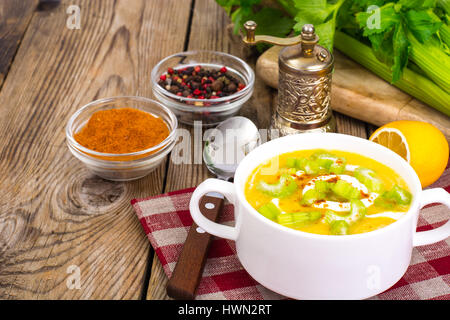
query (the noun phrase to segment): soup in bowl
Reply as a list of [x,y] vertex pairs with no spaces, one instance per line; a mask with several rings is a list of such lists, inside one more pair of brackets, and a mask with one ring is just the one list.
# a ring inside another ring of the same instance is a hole
[[305,150],[286,153],[275,157],[259,165],[248,178],[245,187],[245,198],[261,214],[271,220],[287,227],[316,234],[335,235],[344,235],[369,232],[388,225],[403,217],[407,213],[412,200],[412,196],[405,182],[394,170],[372,159],[353,153],[334,150],[322,150]]
[[[450,222],[431,231],[416,232],[419,209],[429,203],[440,202],[450,207],[450,195],[444,190],[439,188],[422,191],[419,179],[409,164],[391,150],[367,140],[347,135],[328,133],[311,133],[286,136],[263,144],[248,154],[238,166],[233,183],[208,178],[195,189],[190,202],[190,211],[194,220],[201,228],[214,235],[235,241],[237,256],[245,270],[257,281],[266,287],[287,297],[299,299],[363,299],[381,293],[393,285],[402,277],[409,265],[413,247],[437,242],[446,239],[450,234]],[[235,226],[228,226],[213,222],[202,215],[199,209],[199,202],[202,196],[210,192],[221,192],[234,206]]]

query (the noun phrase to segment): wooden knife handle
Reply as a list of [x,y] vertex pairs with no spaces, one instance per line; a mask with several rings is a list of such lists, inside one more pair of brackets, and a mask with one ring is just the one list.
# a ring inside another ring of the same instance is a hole
[[[193,223],[190,229],[177,263],[167,286],[167,293],[169,297],[182,300],[193,300],[195,296],[195,292],[200,281],[210,245],[213,236],[205,232],[199,233],[197,224]],[[205,195],[202,198],[199,205],[201,213],[212,221],[217,222],[223,207],[224,199]]]

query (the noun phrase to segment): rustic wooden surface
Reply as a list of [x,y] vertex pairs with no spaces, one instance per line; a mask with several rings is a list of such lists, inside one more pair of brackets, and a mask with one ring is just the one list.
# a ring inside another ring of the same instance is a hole
[[[54,9],[31,10],[26,5],[24,10],[14,11],[12,22],[3,23],[4,12],[0,12],[0,49],[9,48],[7,56],[0,50],[0,110],[0,167],[2,174],[0,181],[0,299],[168,299],[165,290],[167,279],[130,205],[131,198],[148,196],[197,185],[210,175],[204,165],[175,165],[170,159],[148,177],[130,183],[108,182],[90,174],[79,161],[70,154],[65,144],[64,128],[70,115],[85,103],[101,97],[126,94],[152,97],[149,77],[152,67],[162,58],[170,54],[189,49],[208,49],[228,52],[244,58],[254,66],[256,59],[239,45],[239,39],[229,36],[227,28],[229,21],[224,12],[213,0],[166,0],[162,6],[160,0],[125,0],[109,1],[66,0]],[[261,128],[268,128],[273,105],[274,91],[257,78],[254,96],[242,110],[241,114],[251,119]],[[366,137],[375,127],[336,113],[339,132]],[[66,27],[67,7],[74,4],[81,7],[81,30],[71,30]],[[80,289],[68,289],[67,284],[73,264],[80,269]],[[0,8],[11,8],[15,0],[2,0]]]
[[0,89],[5,77],[8,72],[15,55],[35,10],[39,0],[24,0],[22,1],[1,1],[0,4]]
[[[85,103],[101,97],[125,94],[151,96],[149,77],[152,68],[163,56],[183,50],[184,36],[188,26],[190,3],[186,1],[169,0],[162,7],[159,1],[138,0],[104,1],[70,1],[62,1],[60,6],[50,11],[35,11],[0,93],[0,164],[2,175],[0,184],[0,298],[23,299],[140,299],[145,291],[146,272],[149,261],[150,246],[130,204],[132,198],[162,193],[165,173],[164,165],[145,179],[129,183],[108,182],[89,174],[82,164],[69,153],[65,143],[64,127],[71,114]],[[73,30],[66,28],[66,7],[77,3],[81,8],[81,30]],[[66,286],[71,264],[80,267],[81,288],[70,290]]]

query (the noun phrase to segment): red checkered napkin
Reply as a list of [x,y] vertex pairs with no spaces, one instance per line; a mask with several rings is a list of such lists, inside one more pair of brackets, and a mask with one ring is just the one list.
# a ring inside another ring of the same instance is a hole
[[[147,236],[151,243],[168,277],[172,274],[190,227],[193,222],[189,212],[189,202],[194,189],[187,189],[142,199],[135,199],[131,201]],[[237,259],[234,241],[214,238],[197,292],[196,299],[215,299],[244,300],[269,299],[286,299],[279,295],[262,286],[249,276]],[[372,299],[403,299],[407,300],[428,299],[450,299],[450,239],[435,244],[414,248],[410,266],[402,279],[391,288]],[[422,209],[418,223],[418,232],[436,228],[449,219],[448,209],[442,205],[430,205]],[[447,168],[442,177],[432,187],[443,187],[450,193],[450,168]],[[221,215],[221,223],[229,224],[233,222],[233,206],[229,204],[224,206],[224,210]]]

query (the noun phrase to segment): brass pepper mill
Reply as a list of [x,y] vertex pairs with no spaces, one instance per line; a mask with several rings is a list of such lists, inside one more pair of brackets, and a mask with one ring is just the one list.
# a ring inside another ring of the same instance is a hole
[[333,55],[325,48],[317,44],[319,38],[315,33],[314,25],[305,24],[300,35],[296,37],[283,38],[261,35],[254,36],[257,25],[254,21],[248,21],[244,24],[247,34],[243,41],[251,45],[262,42],[286,47],[279,53],[279,71],[278,102],[277,109],[272,121],[272,128],[279,129],[282,136],[292,134],[306,132],[335,132],[336,125],[330,105],[331,95],[331,83],[334,60]]

